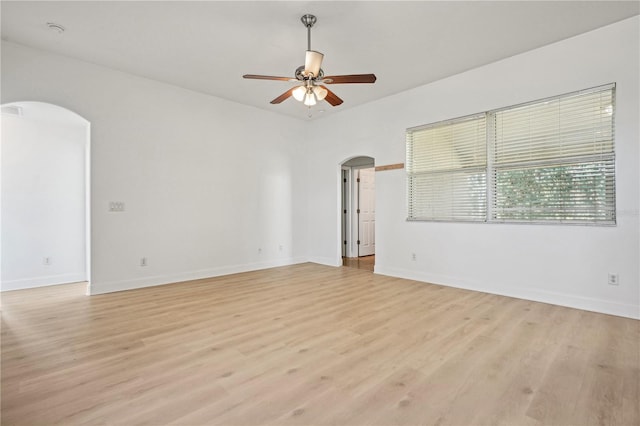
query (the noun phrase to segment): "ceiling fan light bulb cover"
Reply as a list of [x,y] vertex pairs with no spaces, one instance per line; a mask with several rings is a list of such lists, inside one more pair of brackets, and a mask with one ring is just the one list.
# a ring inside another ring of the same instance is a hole
[[303,101],[305,97],[306,93],[306,88],[303,86],[299,86],[293,90],[292,93],[293,97],[298,101]]
[[316,98],[314,94],[312,93],[307,93],[304,99],[304,105],[309,106],[314,106],[316,103]]
[[325,98],[328,93],[328,92],[325,88],[318,86],[314,86],[313,91],[318,101],[325,99]]
[[319,74],[322,62],[324,55],[319,52],[311,50],[307,50],[305,57],[305,74],[307,75],[312,74],[316,78]]

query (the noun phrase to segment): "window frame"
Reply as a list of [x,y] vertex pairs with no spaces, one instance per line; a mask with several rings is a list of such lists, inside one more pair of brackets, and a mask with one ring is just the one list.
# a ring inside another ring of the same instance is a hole
[[[407,164],[410,164],[409,134],[423,130],[467,120],[484,115],[486,132],[485,139],[486,158],[485,171],[486,194],[485,199],[485,220],[446,218],[411,217],[412,207],[411,178],[416,175],[407,169],[407,221],[414,222],[440,222],[473,223],[543,225],[599,226],[604,227],[617,226],[617,167],[615,135],[616,107],[616,82],[590,88],[566,93],[482,112],[413,127],[406,129],[406,150]],[[529,217],[521,220],[497,218],[494,207],[494,201],[499,195],[496,182],[497,171],[510,169],[508,167],[495,165],[495,140],[496,114],[502,112],[564,99],[572,97],[610,91],[611,99],[611,150],[601,154],[579,155],[572,158],[557,155],[551,158],[517,162],[517,167],[512,169],[524,172],[530,167],[549,168],[567,166],[567,174],[571,173],[570,166],[581,167],[588,167],[599,159],[604,170],[600,176],[606,182],[604,199],[609,210],[602,213],[606,216],[610,214],[610,218],[597,219],[598,210],[594,208],[592,217],[586,220],[577,218],[571,219],[533,219]]]
[[[424,218],[420,217],[412,218],[407,215],[407,221],[414,221],[445,222],[468,222],[473,223],[486,222],[487,203],[486,188],[488,177],[486,152],[487,118],[486,112],[478,113],[418,126],[410,128],[406,130],[406,141],[407,147],[406,151],[407,189],[407,212],[411,212],[410,201],[412,197],[411,178],[421,176],[454,175],[458,173],[464,173],[476,171],[480,171],[484,176],[484,205],[482,218],[468,218],[464,219],[458,218]],[[483,164],[472,167],[462,167],[439,170],[423,171],[411,173],[409,172],[413,167],[413,161],[409,157],[409,134],[413,134],[421,131],[430,130],[435,130],[443,128],[477,121],[478,119],[482,119],[482,125],[484,128],[484,154],[485,160]]]

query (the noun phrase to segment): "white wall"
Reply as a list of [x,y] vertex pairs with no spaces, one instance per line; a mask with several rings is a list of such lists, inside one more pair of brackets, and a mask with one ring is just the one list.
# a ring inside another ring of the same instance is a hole
[[[91,123],[92,247],[92,294],[205,277],[298,262],[306,260],[306,190],[303,179],[306,153],[303,122],[202,94],[7,42],[2,42],[2,103],[35,100],[59,105],[79,114]],[[125,202],[125,212],[108,212],[109,201]],[[148,266],[140,266],[141,257],[148,258]]]
[[2,290],[11,290],[86,280],[85,185],[85,157],[87,146],[88,123],[76,114],[46,104],[32,103],[21,103],[22,116],[2,114],[2,167],[2,257],[1,282]]
[[[339,165],[344,159],[360,154],[374,156],[377,166],[405,162],[404,132],[406,128],[493,109],[613,82],[617,82],[616,141],[617,163],[617,227],[406,222],[406,170],[379,171],[376,175],[376,273],[507,295],[626,316],[640,318],[639,157],[639,18],[635,17],[616,24],[430,84],[313,122],[311,135],[315,135],[309,154],[309,185],[314,197],[309,199],[309,223],[310,259],[336,265],[340,263]],[[620,286],[607,286],[608,272],[619,272]],[[417,261],[411,261],[411,253],[416,253]]]

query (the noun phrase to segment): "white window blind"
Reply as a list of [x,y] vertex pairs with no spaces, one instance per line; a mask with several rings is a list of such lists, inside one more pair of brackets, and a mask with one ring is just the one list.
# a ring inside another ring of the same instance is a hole
[[436,123],[407,130],[408,220],[436,220],[547,223],[616,224],[614,128],[615,84],[603,86],[453,120]]
[[472,116],[407,130],[407,162],[409,205],[409,220],[486,220],[486,121],[485,114]]
[[598,88],[496,111],[489,113],[489,120],[494,126],[490,149],[492,156],[492,191],[491,220],[496,221],[534,221],[615,223],[615,171],[613,115],[614,97],[614,85]]

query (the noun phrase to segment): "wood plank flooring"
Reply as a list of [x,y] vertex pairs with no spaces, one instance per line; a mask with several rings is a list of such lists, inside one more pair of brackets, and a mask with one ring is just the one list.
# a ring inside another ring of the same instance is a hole
[[342,258],[343,262],[343,266],[365,270],[373,272],[375,264],[375,255],[368,256],[351,258],[345,257]]
[[640,321],[521,300],[375,275],[363,270],[305,264],[91,297],[77,284],[2,293],[2,425],[96,424],[123,425],[617,425],[640,425]]

